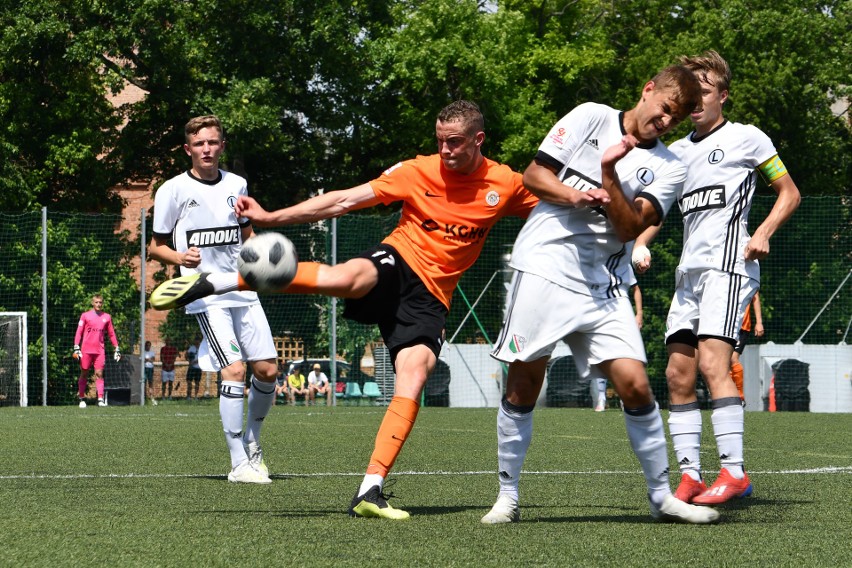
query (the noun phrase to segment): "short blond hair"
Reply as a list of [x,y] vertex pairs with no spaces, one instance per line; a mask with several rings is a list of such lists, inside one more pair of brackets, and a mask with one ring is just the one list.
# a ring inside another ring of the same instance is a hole
[[221,137],[224,139],[224,131],[222,127],[220,119],[214,115],[205,115],[192,118],[185,124],[185,137],[186,143],[190,143],[190,136],[195,135],[203,128],[214,127],[218,129]]
[[700,106],[702,100],[701,87],[698,79],[694,73],[685,66],[681,65],[673,65],[663,69],[652,78],[655,90],[668,90],[677,108],[673,109],[673,117],[680,121],[684,119],[692,113],[694,109]]
[[[730,68],[727,62],[719,53],[714,50],[707,50],[700,55],[692,56],[680,56],[680,62],[698,76],[701,81],[714,86],[721,92],[729,90],[732,77]],[[712,79],[709,74],[713,75]]]

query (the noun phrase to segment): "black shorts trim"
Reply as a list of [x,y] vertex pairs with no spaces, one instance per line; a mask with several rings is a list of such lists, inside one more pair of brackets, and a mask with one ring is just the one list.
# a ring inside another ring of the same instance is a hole
[[738,354],[742,354],[746,345],[751,334],[750,331],[748,331],[741,329],[738,335],[738,338],[736,343],[734,349]]
[[716,339],[723,342],[727,343],[733,347],[737,343],[735,339],[728,337],[724,336],[710,335],[701,335],[697,338],[700,340],[709,339]]
[[698,348],[698,338],[690,329],[681,329],[670,335],[666,340],[666,345],[677,344],[684,344],[694,348]]
[[367,324],[377,324],[385,344],[389,350],[393,362],[401,349],[415,345],[426,345],[438,358],[442,346],[448,309],[426,287],[422,280],[408,265],[391,245],[381,244],[362,253],[357,257],[370,260],[378,270],[378,282],[363,298],[345,300],[344,317],[357,322]]

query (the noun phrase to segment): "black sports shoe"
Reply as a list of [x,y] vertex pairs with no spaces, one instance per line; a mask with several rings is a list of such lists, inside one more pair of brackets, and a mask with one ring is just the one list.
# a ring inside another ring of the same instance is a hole
[[363,495],[356,494],[352,501],[349,511],[350,517],[383,518],[394,520],[405,520],[410,518],[409,513],[400,509],[395,509],[386,502],[393,495],[386,495],[382,493],[378,485],[374,485]]
[[207,279],[209,273],[196,273],[166,281],[154,289],[150,297],[150,305],[156,310],[167,310],[182,307],[198,299],[205,297],[214,293],[214,287]]

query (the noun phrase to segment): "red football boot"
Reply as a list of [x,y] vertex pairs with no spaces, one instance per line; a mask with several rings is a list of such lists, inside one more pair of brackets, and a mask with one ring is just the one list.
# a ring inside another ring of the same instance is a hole
[[696,481],[688,474],[684,473],[677,489],[674,494],[675,497],[680,500],[687,503],[692,503],[694,498],[707,490],[707,487],[703,480]]
[[737,479],[732,476],[726,468],[722,468],[718,477],[711,487],[699,495],[693,498],[692,503],[704,505],[715,505],[724,503],[733,499],[745,497],[751,495],[753,489],[749,479],[745,471],[743,479]]

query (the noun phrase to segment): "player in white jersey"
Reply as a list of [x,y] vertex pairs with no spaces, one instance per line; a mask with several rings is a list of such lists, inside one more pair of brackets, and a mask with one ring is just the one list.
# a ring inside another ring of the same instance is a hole
[[[709,51],[699,56],[681,58],[681,62],[695,73],[701,82],[703,107],[691,115],[695,130],[669,147],[690,168],[679,200],[684,222],[683,250],[676,274],[676,289],[667,320],[666,340],[669,358],[666,374],[670,393],[669,428],[681,472],[681,482],[675,494],[680,500],[702,504],[718,504],[751,494],[753,487],[743,467],[744,410],[735,384],[729,375],[730,358],[740,331],[744,310],[759,287],[759,260],[769,255],[769,238],[790,218],[800,201],[799,193],[769,138],[755,126],[728,122],[722,114],[731,78],[728,64],[716,51]],[[702,479],[699,454],[702,419],[695,388],[698,368],[710,390],[713,427],[721,464],[721,472],[709,490]],[[748,231],[748,218],[759,172],[779,196],[771,211],[750,238]],[[633,261],[640,272],[650,267],[650,254],[645,246],[659,229],[652,228],[637,239]]]
[[[199,364],[204,371],[221,371],[220,413],[231,461],[230,482],[271,483],[259,443],[260,430],[274,400],[277,371],[277,354],[269,325],[255,292],[234,291],[225,294],[198,299],[186,306],[186,313],[195,315],[204,337],[199,349]],[[219,169],[219,160],[225,144],[221,123],[217,117],[210,115],[192,118],[185,127],[185,150],[193,162],[190,170],[166,181],[155,195],[153,237],[149,249],[149,256],[166,264],[179,265],[182,276],[202,271],[235,271],[242,242],[254,235],[250,221],[236,217],[234,206],[238,197],[247,194],[246,179]],[[248,361],[253,373],[248,399],[248,414],[244,433],[243,428],[245,369],[243,361]]]
[[498,500],[482,520],[486,525],[519,521],[519,476],[532,436],[532,413],[544,379],[547,363],[557,342],[564,338],[570,347],[581,376],[600,371],[611,380],[624,405],[628,437],[646,478],[653,518],[692,523],[711,523],[720,517],[713,509],[689,505],[674,498],[669,485],[667,448],[662,420],[646,375],[644,345],[627,295],[632,279],[630,242],[648,225],[660,223],[674,201],[687,170],[657,139],[684,119],[700,101],[700,87],[694,75],[681,65],[665,68],[643,87],[639,103],[624,113],[601,104],[581,104],[553,126],[524,174],[524,185],[541,199],[515,241],[510,264],[516,271],[511,284],[505,321],[492,356],[509,364],[506,392],[497,415],[499,484]]

